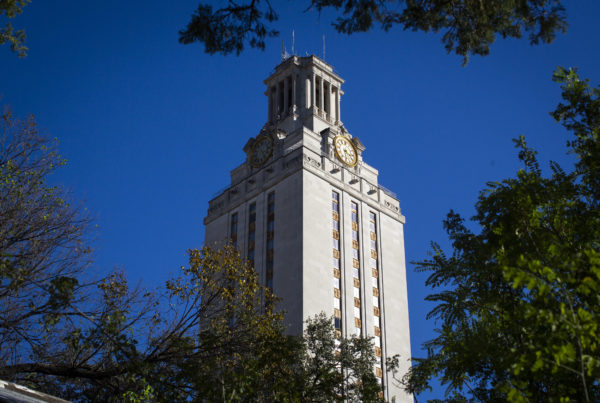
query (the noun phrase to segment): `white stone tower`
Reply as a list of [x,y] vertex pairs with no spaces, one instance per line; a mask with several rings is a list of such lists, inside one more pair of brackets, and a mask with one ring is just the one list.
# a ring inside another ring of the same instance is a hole
[[405,220],[395,195],[378,184],[378,171],[363,161],[362,154],[365,148],[358,138],[349,134],[341,121],[340,112],[343,79],[334,72],[332,67],[315,56],[303,57],[292,56],[280,64],[266,80],[268,104],[268,121],[257,136],[249,139],[244,148],[247,160],[231,172],[231,185],[209,203],[205,239],[207,245],[220,245],[231,240],[254,265],[262,282],[270,287],[282,300],[278,307],[286,311],[285,320],[291,333],[301,334],[305,318],[323,312],[334,317],[336,329],[345,336],[362,335],[373,336],[379,362],[375,370],[384,387],[385,398],[391,402],[412,401],[412,396],[403,392],[385,370],[385,357],[400,353],[401,373],[408,369],[410,354],[409,326],[403,228]]

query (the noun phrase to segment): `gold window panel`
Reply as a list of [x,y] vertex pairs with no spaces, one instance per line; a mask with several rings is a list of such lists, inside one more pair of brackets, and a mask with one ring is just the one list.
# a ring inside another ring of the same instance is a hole
[[339,231],[335,230],[333,230],[333,238],[337,240],[340,239]]
[[337,318],[341,318],[341,311],[339,309],[335,308],[334,309],[334,316]]
[[381,331],[379,327],[375,326],[374,329],[375,336],[380,337],[381,335]]
[[361,326],[361,319],[358,318],[354,318],[354,322],[355,326],[356,327],[360,328]]
[[334,277],[339,279],[341,276],[341,271],[338,269],[334,268],[333,271]]
[[372,249],[371,252],[371,258],[376,259],[377,259],[377,251],[376,251]]
[[354,240],[353,239],[352,244],[353,249],[359,250],[357,249],[359,249],[359,245],[358,241]]
[[352,279],[354,280],[354,287],[359,288],[360,288],[360,280],[356,278]]
[[354,301],[354,305],[355,307],[359,307],[360,309],[360,298],[356,298],[355,296]]
[[340,257],[340,253],[339,250],[335,249],[333,249],[333,257],[337,259],[341,258]]
[[341,297],[341,293],[339,289],[338,288],[334,288],[334,297],[340,299]]
[[376,367],[376,375],[378,378],[382,378],[382,369],[378,367]]
[[382,352],[380,347],[375,347],[375,353],[377,357],[381,357],[382,356]]
[[372,268],[372,277],[378,278],[378,270],[374,268]]
[[333,220],[338,221],[339,221],[339,217],[338,213],[334,211],[333,213],[332,211]]
[[360,263],[357,259],[353,259],[353,267],[356,268],[360,268]]
[[378,297],[379,297],[379,291],[377,287],[373,287],[373,296]]
[[352,230],[354,231],[358,231],[358,223],[356,222],[352,222]]
[[370,232],[370,239],[374,241],[378,238],[377,237],[375,232]]
[[380,312],[378,307],[374,307],[374,315],[379,317],[380,316]]

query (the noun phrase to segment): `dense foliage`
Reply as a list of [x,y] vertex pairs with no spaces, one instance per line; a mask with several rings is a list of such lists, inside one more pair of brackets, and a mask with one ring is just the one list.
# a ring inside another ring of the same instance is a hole
[[[341,0],[312,0],[305,6],[298,5],[298,12],[313,9],[320,13],[331,8],[340,14],[332,24],[338,32],[348,34],[368,31],[377,25],[386,31],[397,25],[407,30],[442,33],[442,41],[447,51],[462,55],[465,65],[470,55],[487,55],[497,36],[519,38],[527,32],[531,44],[552,42],[556,34],[566,32],[566,18],[561,0],[471,0],[451,1],[441,0],[363,1]],[[240,2],[230,0],[215,10],[211,4],[200,3],[186,28],[180,31],[180,42],[186,44],[197,42],[203,43],[207,53],[240,53],[246,45],[264,50],[266,38],[276,36],[280,33],[272,26],[279,16],[270,1],[252,0]]]
[[451,400],[488,401],[568,401],[587,402],[600,400],[600,201],[600,89],[590,87],[587,81],[579,78],[576,71],[558,68],[553,79],[561,84],[563,101],[551,115],[575,136],[568,144],[569,152],[577,156],[574,170],[566,173],[556,162],[550,162],[551,176],[544,176],[533,150],[528,148],[523,137],[516,141],[523,167],[514,178],[492,183],[480,195],[474,218],[480,233],[469,230],[458,213],[450,212],[444,224],[452,244],[452,254],[448,255],[434,243],[432,258],[418,263],[418,269],[431,272],[426,284],[439,290],[426,299],[438,304],[429,314],[439,325],[437,337],[424,344],[428,352],[427,358],[415,360],[411,373],[405,379],[407,388],[417,393],[427,388],[431,377],[438,376],[447,389],[447,397]]

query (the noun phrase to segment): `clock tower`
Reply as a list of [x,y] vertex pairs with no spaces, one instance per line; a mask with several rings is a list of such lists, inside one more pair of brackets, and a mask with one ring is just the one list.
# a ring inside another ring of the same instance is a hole
[[278,306],[284,311],[289,333],[301,334],[304,320],[321,312],[332,316],[336,331],[347,337],[357,335],[372,336],[378,360],[375,371],[383,387],[386,400],[396,402],[413,400],[385,370],[385,358],[400,354],[400,375],[408,370],[411,357],[404,248],[404,222],[397,196],[378,183],[378,171],[363,160],[365,147],[357,137],[350,134],[341,121],[340,102],[344,80],[334,72],[331,66],[315,56],[302,57],[291,56],[276,67],[274,72],[265,80],[268,103],[267,121],[258,134],[248,140],[243,148],[247,159],[231,172],[230,186],[209,202],[209,209],[204,221],[206,226],[205,241],[208,246],[220,246],[231,241],[254,266],[261,281],[282,299]]

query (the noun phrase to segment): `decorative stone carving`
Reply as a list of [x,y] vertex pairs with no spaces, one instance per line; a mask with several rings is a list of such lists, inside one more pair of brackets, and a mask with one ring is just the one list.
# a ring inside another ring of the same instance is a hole
[[321,168],[321,162],[314,159],[309,156],[304,154],[303,156],[304,160],[304,166],[312,166],[316,168]]

